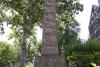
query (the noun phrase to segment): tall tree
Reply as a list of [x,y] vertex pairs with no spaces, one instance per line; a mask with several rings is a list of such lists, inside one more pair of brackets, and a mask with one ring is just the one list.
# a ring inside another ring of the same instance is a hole
[[79,3],[79,0],[58,0],[57,7],[57,15],[58,19],[57,17],[58,25],[58,34],[59,44],[59,48],[60,54],[64,56],[65,57],[67,57],[67,54],[66,53],[68,48],[66,47],[76,44],[78,41],[77,42],[78,38],[78,34],[80,30],[79,25],[79,23],[75,20],[75,16],[81,11],[83,10],[83,5]]
[[[41,20],[43,12],[42,13],[43,9],[43,5],[40,1],[36,0],[0,0],[0,5],[1,3],[0,7],[1,5],[1,10],[3,10],[2,12],[4,11],[5,12],[4,15],[0,15],[2,16],[1,18],[2,20],[2,17],[5,16],[6,19],[4,19],[1,21],[6,21],[8,25],[9,24],[12,25],[11,28],[13,31],[12,35],[10,36],[11,38],[14,37],[17,43],[18,44],[19,44],[21,51],[20,66],[23,67],[25,66],[25,63],[27,55],[27,50],[26,46],[28,42],[27,39],[31,36],[35,37],[34,32],[35,34],[35,29],[36,23],[37,23]],[[10,13],[7,13],[12,15],[7,16],[6,11]],[[33,40],[36,41],[36,39]]]

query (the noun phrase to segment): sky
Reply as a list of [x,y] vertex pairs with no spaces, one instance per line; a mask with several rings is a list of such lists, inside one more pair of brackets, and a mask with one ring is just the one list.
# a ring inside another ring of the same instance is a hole
[[81,2],[84,6],[84,8],[83,12],[81,12],[75,17],[76,19],[80,24],[81,31],[79,35],[81,39],[86,40],[89,38],[89,34],[88,27],[90,19],[91,11],[92,5],[95,4],[93,5],[98,5],[98,0],[80,0],[80,4]]
[[[86,40],[88,39],[89,35],[88,31],[88,27],[90,19],[91,9],[93,4],[98,5],[98,4],[97,0],[80,0],[80,4],[81,2],[84,6],[84,8],[83,12],[81,12],[75,17],[76,19],[80,24],[81,31],[79,35],[81,39]],[[12,43],[12,40],[9,40],[8,42],[8,38],[9,32],[10,32],[12,31],[8,28],[10,27],[6,27],[6,24],[4,25],[6,29],[5,28],[5,32],[6,32],[4,36],[1,36],[0,34],[0,40],[7,41],[8,43]],[[38,29],[37,32],[37,36],[40,40],[42,37],[42,33],[41,31],[40,33],[41,29]]]

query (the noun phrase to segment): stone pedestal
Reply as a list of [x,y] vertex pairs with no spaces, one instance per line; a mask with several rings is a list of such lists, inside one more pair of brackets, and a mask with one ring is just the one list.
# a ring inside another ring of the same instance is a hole
[[65,67],[65,60],[62,58],[58,56],[41,56],[39,57],[40,56],[36,57],[34,64],[34,67]]

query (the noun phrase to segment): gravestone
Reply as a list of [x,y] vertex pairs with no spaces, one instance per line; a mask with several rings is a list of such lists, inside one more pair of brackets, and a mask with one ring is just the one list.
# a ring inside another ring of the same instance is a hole
[[35,58],[34,67],[65,67],[65,62],[64,58],[60,57],[58,51],[58,46],[57,31],[56,16],[56,0],[44,0],[44,15],[43,30],[43,37],[42,42],[43,44],[42,49],[41,56]]

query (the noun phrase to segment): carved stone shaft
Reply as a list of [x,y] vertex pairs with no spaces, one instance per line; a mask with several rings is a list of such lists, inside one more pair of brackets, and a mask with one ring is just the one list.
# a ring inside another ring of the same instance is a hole
[[42,43],[43,41],[42,55],[58,55],[58,45],[57,34],[57,30],[56,17],[56,0],[45,0],[45,4],[44,7],[45,5],[44,12],[44,16],[43,29],[43,40]]
[[34,67],[66,67],[65,60],[65,59],[59,56],[58,53],[58,44],[57,35],[57,31],[56,16],[56,0],[44,0],[45,4],[44,7],[45,5],[44,15],[43,30],[43,37],[42,41],[43,39],[42,43],[43,41],[42,50],[42,56],[37,57],[35,58]]

